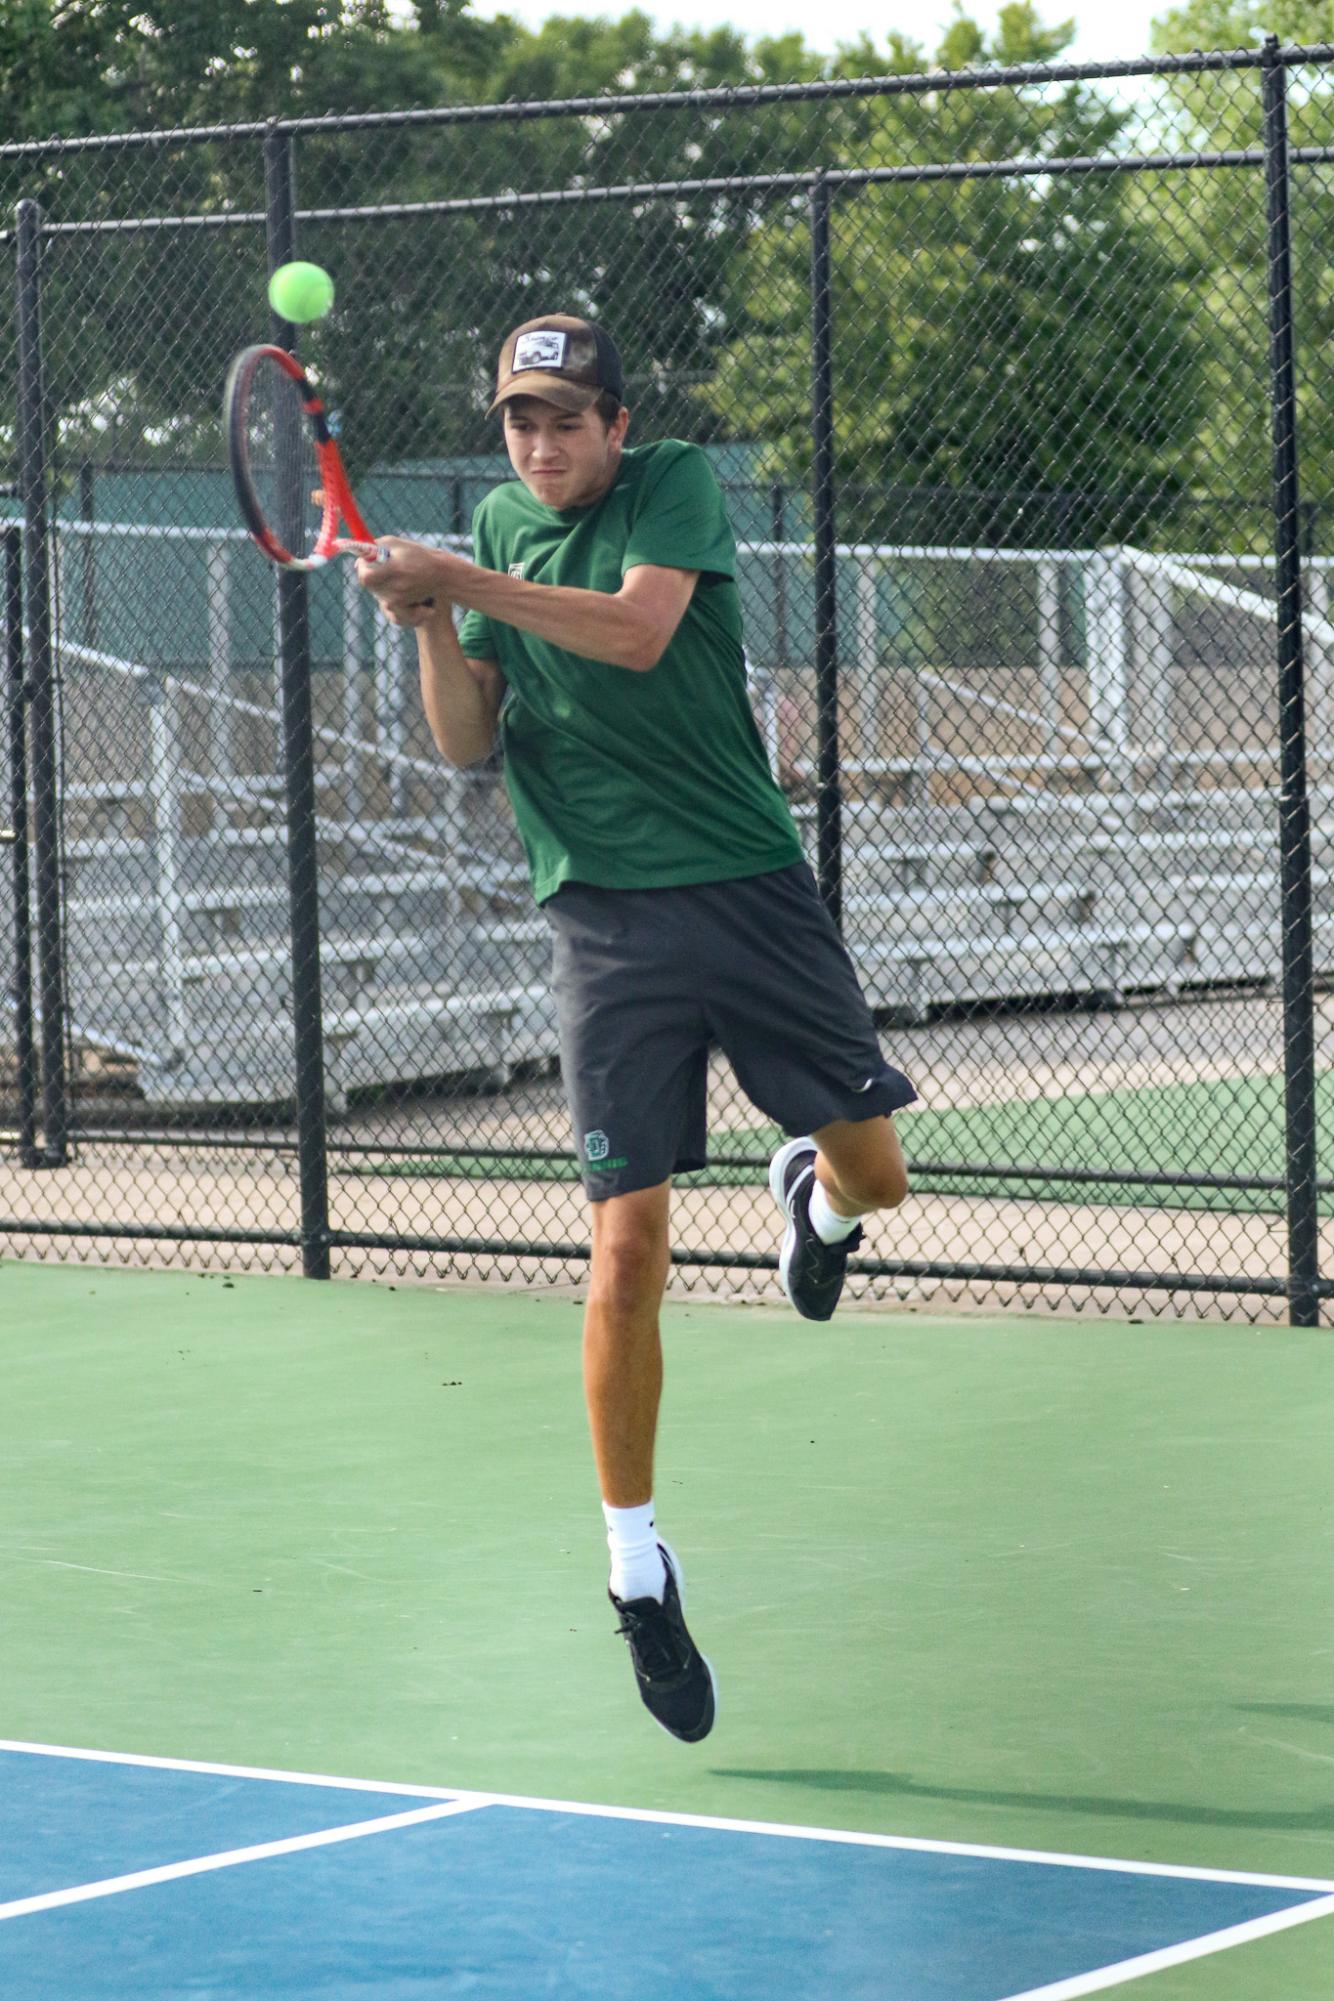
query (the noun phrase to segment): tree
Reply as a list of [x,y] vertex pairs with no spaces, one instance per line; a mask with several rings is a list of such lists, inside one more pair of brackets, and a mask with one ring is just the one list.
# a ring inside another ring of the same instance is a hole
[[[479,450],[486,380],[503,332],[521,315],[564,307],[604,318],[626,350],[638,433],[762,441],[774,470],[800,477],[809,461],[809,233],[805,193],[746,179],[848,167],[1054,159],[1124,146],[1128,114],[1095,86],[926,92],[744,107],[712,105],[303,134],[296,148],[299,202],[339,210],[459,199],[474,204],[441,214],[302,223],[301,250],[334,270],[340,305],[302,344],[320,363],[354,466]],[[938,489],[915,533],[1048,540],[1055,522],[1031,495],[1063,494],[1063,530],[1100,538],[1163,523],[1222,430],[1205,400],[1225,360],[1197,309],[1227,251],[1217,235],[1155,210],[1144,177],[1028,173],[885,184],[839,195],[833,207],[839,469],[861,519],[887,522],[888,490]],[[604,96],[925,70],[927,54],[903,35],[819,55],[797,35],[749,43],[731,29],[658,35],[645,15],[548,22],[535,33],[506,18],[478,21],[463,0],[420,6],[405,25],[379,0],[101,0],[64,7],[0,0],[0,86],[10,134],[205,123],[420,105]],[[224,221],[263,210],[259,140],[246,139],[8,160],[5,203],[32,192],[52,221],[196,215],[197,228],[57,237],[48,244],[45,305],[50,389],[67,451],[216,461],[218,392],[229,354],[265,329],[263,231]],[[1015,0],[989,36],[960,12],[941,41],[936,67],[1051,61],[1069,44],[1071,23],[1046,27],[1026,0]],[[12,407],[13,359],[0,354],[0,411]],[[1134,491],[1154,498],[1122,507],[1105,496]],[[643,189],[611,201],[597,189]]]
[[[1106,540],[1163,526],[1194,468],[1193,442],[1203,418],[1204,360],[1193,334],[1187,296],[1200,277],[1199,261],[1134,212],[1125,176],[1027,173],[890,184],[836,197],[832,217],[837,454],[860,534],[935,541]],[[1105,154],[1115,147],[1126,117],[1095,91],[1078,84],[1055,89],[946,91],[881,98],[865,104],[856,146],[840,163],[851,167],[1047,159]],[[809,457],[810,360],[793,305],[806,278],[810,231],[798,204],[752,231],[731,301],[738,329],[704,395],[769,444],[774,468],[802,472]],[[943,42],[940,67],[1053,61],[1070,40],[1072,25],[1043,28],[1030,5],[1007,6],[994,40],[960,17]],[[902,45],[895,62],[920,70],[920,51]],[[905,519],[902,488],[926,490]]]
[[[518,303],[596,312],[628,332],[643,422],[659,429],[701,419],[687,389],[707,370],[718,333],[712,301],[764,197],[498,207],[470,214],[302,226],[302,250],[334,268],[342,304],[331,323],[308,337],[344,410],[349,444],[363,462],[390,454],[438,454],[476,443],[479,388]],[[24,0],[25,38],[0,36],[0,83],[25,75],[32,109],[15,113],[9,130],[47,130],[56,104],[84,131],[155,127],[387,107],[668,90],[814,74],[820,63],[796,37],[750,50],[733,31],[655,36],[646,17],[552,23],[533,34],[507,19],[479,23],[461,3],[424,11],[415,27],[395,26],[377,0],[172,0],[172,4],[36,10]],[[230,352],[265,327],[261,233],[233,226],[56,239],[47,258],[49,382],[67,445],[192,456],[216,454],[216,392]],[[790,130],[781,110],[749,120],[692,111],[622,119],[566,117],[303,136],[297,148],[299,201],[347,208],[545,190],[566,194],[621,181],[678,180],[701,170],[740,175],[785,159]],[[50,223],[182,215],[219,219],[263,208],[258,140],[65,154],[12,163],[9,195],[36,195]]]
[[[1268,517],[1271,425],[1266,286],[1269,262],[1264,174],[1259,167],[1192,173],[1192,202],[1179,221],[1207,275],[1196,306],[1208,337],[1208,399],[1200,449],[1254,497],[1252,540],[1268,549],[1273,531]],[[1318,506],[1326,550],[1334,541],[1334,403],[1328,358],[1334,333],[1334,263],[1327,226],[1328,166],[1296,163],[1291,168],[1294,314],[1297,379],[1297,429],[1304,495]],[[1293,0],[1194,0],[1160,20],[1154,44],[1163,52],[1197,47],[1253,50],[1272,32],[1286,45],[1312,45],[1334,38],[1334,6],[1327,0],[1298,7]],[[1258,150],[1264,145],[1260,71],[1253,67],[1177,78],[1165,87],[1179,143],[1202,150]],[[1329,72],[1297,64],[1288,69],[1288,137],[1293,148],[1334,144]]]

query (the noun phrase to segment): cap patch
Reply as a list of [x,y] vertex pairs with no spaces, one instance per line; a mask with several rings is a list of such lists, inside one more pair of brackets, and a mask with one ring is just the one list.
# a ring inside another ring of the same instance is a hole
[[567,334],[557,330],[540,330],[520,335],[516,341],[511,366],[513,374],[534,369],[559,369],[564,366],[567,343]]

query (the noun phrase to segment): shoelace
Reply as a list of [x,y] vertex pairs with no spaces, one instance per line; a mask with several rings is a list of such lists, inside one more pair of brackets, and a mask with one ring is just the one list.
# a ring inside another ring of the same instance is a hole
[[649,1680],[658,1680],[679,1673],[686,1663],[688,1656],[684,1646],[677,1648],[673,1643],[676,1637],[664,1614],[639,1615],[624,1608],[621,1622],[615,1631],[627,1639],[643,1672]]

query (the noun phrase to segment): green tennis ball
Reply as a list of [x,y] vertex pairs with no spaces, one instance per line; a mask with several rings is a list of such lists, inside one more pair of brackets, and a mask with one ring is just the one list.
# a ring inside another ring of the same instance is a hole
[[304,324],[326,315],[334,302],[334,286],[330,275],[320,266],[306,261],[291,261],[277,268],[268,282],[268,300],[274,312],[292,324]]

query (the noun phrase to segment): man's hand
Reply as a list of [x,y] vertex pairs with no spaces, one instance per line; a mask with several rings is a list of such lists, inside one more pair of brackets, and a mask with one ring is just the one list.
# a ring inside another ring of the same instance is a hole
[[382,598],[429,589],[436,597],[445,597],[454,602],[463,602],[462,592],[481,579],[494,579],[495,572],[483,570],[466,558],[450,550],[432,548],[402,537],[385,536],[377,538],[378,546],[389,553],[387,560],[368,562],[358,559],[357,580]]
[[357,581],[376,596],[385,615],[396,625],[418,627],[449,609],[447,588],[441,573],[452,557],[402,537],[377,538],[380,547],[388,551],[388,558],[375,561],[359,558],[356,564]]

